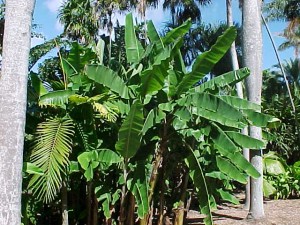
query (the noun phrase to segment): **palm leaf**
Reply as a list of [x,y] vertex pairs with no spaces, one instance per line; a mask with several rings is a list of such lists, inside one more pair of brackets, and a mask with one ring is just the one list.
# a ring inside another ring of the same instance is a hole
[[42,199],[43,201],[48,203],[53,200],[56,196],[61,186],[62,179],[62,175],[65,171],[69,163],[69,159],[68,158],[72,148],[72,138],[74,134],[74,127],[72,121],[69,119],[55,118],[44,122],[43,122],[38,125],[32,150],[31,159],[31,163],[42,169],[44,175],[33,175],[29,183],[29,188],[32,188],[34,195],[36,195],[38,199]]

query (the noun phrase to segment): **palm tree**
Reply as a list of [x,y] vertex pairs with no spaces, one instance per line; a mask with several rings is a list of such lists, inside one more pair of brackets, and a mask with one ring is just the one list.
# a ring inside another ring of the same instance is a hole
[[165,9],[169,9],[171,12],[172,20],[172,24],[177,26],[180,25],[189,18],[191,18],[193,22],[200,21],[201,16],[201,12],[199,6],[203,6],[207,5],[211,3],[211,0],[192,0],[194,1],[186,0],[181,1],[179,0],[165,0],[163,4],[163,8]]
[[[243,54],[243,65],[249,68],[251,72],[250,76],[246,80],[246,86],[248,98],[249,101],[256,103],[260,105],[261,103],[262,77],[262,46],[261,13],[261,0],[244,0],[242,9],[243,15],[243,40],[242,44]],[[262,175],[257,179],[250,178],[250,208],[249,215],[255,219],[264,217],[263,200],[263,178]],[[250,161],[260,174],[263,174],[262,149],[252,149],[250,152]],[[251,125],[249,131],[251,137],[262,140],[262,133],[260,128]]]
[[279,50],[284,50],[288,48],[293,47],[295,52],[295,58],[297,59],[299,58],[300,44],[300,28],[294,32],[288,32],[288,29],[285,29],[284,33],[281,35],[287,39],[287,40],[279,46]]
[[66,36],[72,40],[76,40],[82,43],[87,43],[95,39],[98,32],[99,24],[99,18],[95,11],[95,9],[92,4],[90,0],[66,0],[61,7],[58,16],[61,23],[64,24],[64,32]]
[[266,14],[267,14],[266,19],[269,21],[288,21],[288,25],[284,32],[284,33],[280,35],[284,37],[287,39],[278,49],[283,50],[289,47],[295,47],[295,57],[298,58],[299,54],[299,38],[300,10],[300,4],[298,0],[274,0],[269,3],[265,4],[263,9]]
[[6,0],[5,21],[5,28],[3,44],[3,53],[2,68],[0,80],[0,103],[1,107],[0,112],[0,177],[1,184],[0,191],[0,224],[7,225],[17,225],[21,224],[21,204],[22,182],[23,149],[26,107],[28,65],[28,61],[30,46],[31,29],[32,17],[35,1],[33,0],[22,0],[18,1],[10,0]]

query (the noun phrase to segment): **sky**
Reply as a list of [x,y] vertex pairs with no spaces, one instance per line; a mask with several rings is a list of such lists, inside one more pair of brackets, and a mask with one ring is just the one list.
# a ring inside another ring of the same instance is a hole
[[[57,18],[58,10],[64,0],[36,0],[36,4],[34,14],[34,23],[38,25],[38,28],[34,31],[41,33],[48,40],[62,33],[63,29]],[[216,24],[222,21],[226,21],[226,11],[225,0],[215,0],[211,5],[207,6],[201,7],[202,18],[202,22]],[[263,65],[264,69],[269,68],[278,63],[270,40],[264,27],[263,28]],[[162,6],[160,4],[158,9],[150,9],[146,11],[146,18],[152,20],[158,29],[163,29],[164,23],[168,21],[170,17],[170,13],[162,10]],[[286,26],[286,22],[273,22],[268,24],[277,46],[284,42],[284,39],[277,34],[283,33],[282,32]],[[237,0],[233,0],[233,9],[234,21],[240,23],[241,19],[241,13],[238,6]],[[281,60],[286,60],[293,57],[293,49],[289,49],[285,51],[280,51],[280,56]],[[32,38],[32,46],[43,43],[44,40],[40,38]],[[114,15],[114,19],[119,19],[120,24],[124,24],[124,16],[118,15]]]

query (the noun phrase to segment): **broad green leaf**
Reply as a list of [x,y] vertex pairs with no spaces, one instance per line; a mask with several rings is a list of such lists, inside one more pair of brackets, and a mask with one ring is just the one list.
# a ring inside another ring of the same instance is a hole
[[144,96],[148,94],[151,94],[156,91],[161,90],[164,85],[164,81],[166,77],[168,75],[169,63],[170,59],[171,61],[171,54],[172,48],[170,47],[166,47],[156,58],[154,63],[150,67],[142,72],[141,77],[141,84],[142,82],[141,89],[141,95]]
[[23,165],[23,171],[29,174],[44,175],[44,174],[43,170],[34,164],[29,162],[24,162]]
[[92,166],[88,166],[84,173],[84,175],[88,182],[89,181],[93,179],[93,177],[94,173],[93,168]]
[[132,13],[130,13],[126,15],[125,24],[125,39],[126,51],[127,61],[130,63],[138,63],[140,60],[142,56],[144,51],[142,46],[136,36],[133,22],[133,18]]
[[160,123],[163,118],[165,118],[165,113],[159,109],[152,109],[148,114],[145,120],[142,131],[142,135],[145,135],[148,130],[152,128],[155,124]]
[[192,105],[192,113],[199,116],[203,117],[209,120],[214,121],[227,126],[238,128],[242,128],[246,126],[246,122],[242,113],[217,97],[213,95],[206,93],[194,93],[182,98],[177,101],[180,106],[191,107]]
[[274,117],[269,115],[258,112],[252,110],[248,110],[244,109],[243,112],[249,121],[251,125],[257,126],[260,127],[267,127],[270,122],[272,123],[274,118]]
[[50,92],[40,97],[39,104],[41,106],[48,106],[65,108],[65,107],[68,102],[68,98],[73,95],[75,94],[75,92],[70,90],[58,90],[60,91],[56,91]]
[[138,162],[138,164],[134,171],[133,177],[128,179],[127,184],[128,190],[132,191],[131,192],[135,197],[136,203],[137,201],[138,213],[138,217],[140,218],[144,218],[144,216],[148,214],[149,209],[148,196],[148,183],[146,179],[145,172],[145,162]]
[[[105,218],[107,219],[111,218],[111,213],[110,206],[112,198],[111,194],[109,193],[104,193],[97,196],[98,203],[99,201],[102,206],[102,207],[104,214]],[[98,188],[94,190],[96,191],[95,192],[97,193],[99,188]]]
[[37,75],[38,74],[32,73],[30,73],[30,77],[32,86],[39,97],[48,93],[47,89],[44,86],[42,82]]
[[163,39],[163,43],[166,45],[172,44],[173,43],[179,38],[183,38],[186,33],[188,32],[192,25],[192,23],[190,19],[189,19],[180,26],[173,29],[169,31]]
[[220,147],[225,150],[227,152],[232,154],[238,151],[239,151],[239,149],[235,144],[226,134],[219,126],[214,123],[211,123],[214,128],[214,132],[210,137],[213,141],[214,144]]
[[261,106],[257,104],[250,102],[245,99],[242,99],[238,97],[226,95],[220,95],[222,96],[217,96],[228,104],[240,110],[249,109],[256,111],[260,111],[261,110]]
[[77,157],[78,161],[79,162],[81,167],[85,170],[87,170],[87,167],[88,169],[90,163],[93,159],[91,152],[84,152],[82,153]]
[[265,197],[269,197],[274,194],[276,193],[276,188],[271,185],[273,184],[271,184],[265,179],[263,179],[263,194]]
[[195,185],[198,199],[200,206],[201,213],[205,214],[207,216],[204,220],[205,224],[208,225],[212,225],[213,223],[211,209],[208,191],[206,182],[204,174],[200,164],[198,160],[197,155],[199,155],[199,151],[194,151],[191,149],[191,154],[187,157],[186,162],[187,165],[190,171],[190,176]]
[[89,79],[90,79],[107,87],[112,91],[116,93],[121,97],[125,99],[129,99],[129,90],[123,80],[119,77],[117,73],[110,69],[102,65],[90,65],[86,67],[86,73]]
[[118,163],[122,161],[122,158],[115,152],[109,149],[100,149],[95,151],[99,152],[98,153],[98,160],[99,162],[110,163],[108,164],[114,163]]
[[150,38],[151,43],[154,43],[156,45],[156,49],[159,53],[160,52],[163,50],[164,46],[162,41],[152,21],[151,20],[147,22],[147,31],[148,29],[147,33],[149,40]]
[[75,94],[73,96],[72,94],[69,98],[69,102],[72,103],[76,104],[77,105],[83,104],[87,102],[89,98],[90,97]]
[[230,47],[232,43],[235,40],[236,36],[236,32],[237,34],[235,27],[230,27],[225,31],[223,35],[220,36],[210,50],[198,56],[192,67],[192,71],[185,76],[184,76],[182,81],[179,84],[176,91],[177,95],[178,96],[190,89],[194,84],[200,80],[206,75],[209,73],[219,60],[223,57]]
[[197,87],[196,86],[196,91],[199,92],[203,92],[207,90],[212,90],[219,89],[225,87],[229,85],[233,85],[237,83],[245,78],[250,75],[250,72],[248,68],[243,68],[238,70],[229,72],[222,75],[216,77],[206,82],[205,82]]
[[205,176],[215,178],[221,180],[227,180],[229,179],[228,176],[227,176],[221,172],[219,171],[214,171],[212,172],[206,173]]
[[268,158],[264,158],[263,160],[264,166],[264,170],[266,174],[276,175],[283,174],[286,172],[286,171],[282,163],[277,159]]
[[78,162],[74,161],[70,161],[69,170],[69,172],[70,174],[75,172],[79,172],[79,166]]
[[140,147],[142,130],[144,122],[143,113],[143,107],[142,103],[138,100],[135,100],[135,101],[131,107],[130,111],[128,115],[125,119],[119,131],[119,137],[117,142],[115,146],[116,150],[126,159],[128,159],[134,156],[139,148]]
[[244,148],[255,149],[261,149],[266,147],[266,143],[262,141],[251,137],[246,135],[244,135],[238,132],[230,131],[231,132],[226,132],[226,136],[227,134],[235,143]]
[[247,175],[238,170],[236,167],[227,160],[221,157],[217,156],[216,158],[217,162],[217,165],[221,172],[225,174],[234,180],[235,180],[243,184],[246,184],[247,182]]
[[95,52],[98,58],[100,66],[101,65],[103,65],[104,51],[105,46],[105,42],[101,39],[99,39],[97,44],[95,48]]
[[77,42],[72,42],[72,46],[68,55],[67,61],[68,63],[77,73],[83,69],[85,65],[87,65],[92,59],[96,58],[96,54],[93,52],[91,48],[87,47],[85,47]]
[[299,179],[300,177],[300,161],[298,161],[294,163],[292,167],[293,173],[294,175],[295,173],[296,179]]
[[260,175],[256,169],[249,163],[239,151],[239,150],[236,146],[222,129],[215,124],[212,124],[217,130],[214,135],[211,136],[212,139],[214,143],[214,147],[224,156],[231,160],[232,163],[240,169],[245,172],[250,176],[255,177],[253,178],[258,178],[261,176]]
[[230,202],[236,205],[240,204],[239,200],[233,195],[228,192],[221,189],[217,189],[217,191],[220,195],[223,201],[224,200]]

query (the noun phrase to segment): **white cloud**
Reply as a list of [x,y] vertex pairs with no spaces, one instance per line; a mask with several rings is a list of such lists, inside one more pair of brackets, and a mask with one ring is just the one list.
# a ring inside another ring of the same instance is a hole
[[49,12],[56,13],[57,13],[58,10],[64,1],[65,0],[46,0],[45,5],[46,3],[47,8],[51,11]]
[[31,39],[31,47],[33,47],[37,45],[39,45],[45,42],[44,38],[38,37],[34,37],[32,38]]

